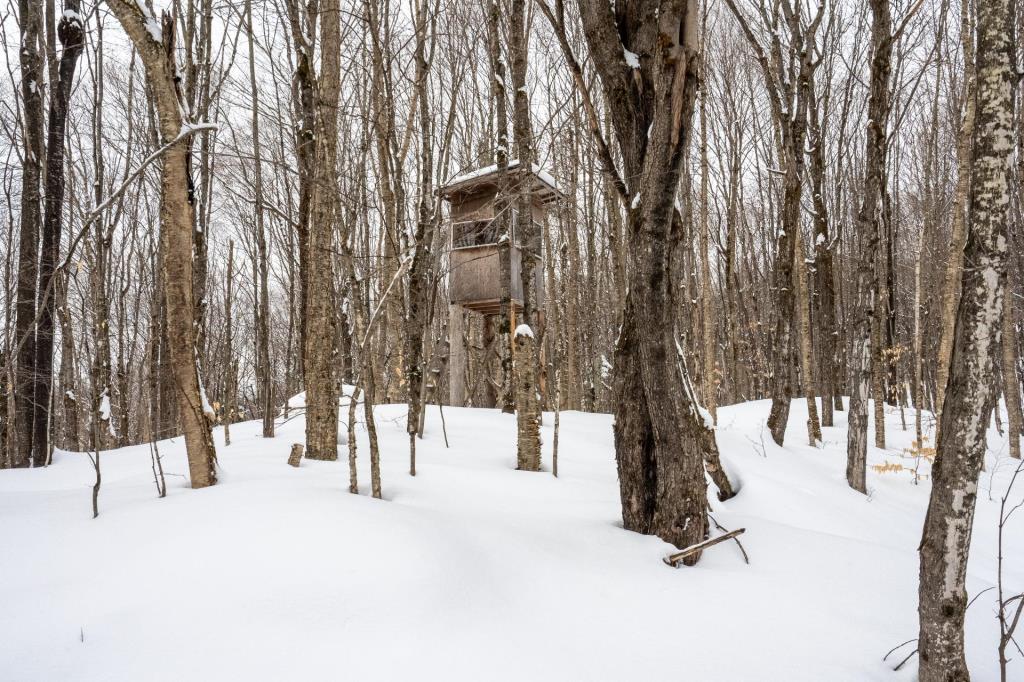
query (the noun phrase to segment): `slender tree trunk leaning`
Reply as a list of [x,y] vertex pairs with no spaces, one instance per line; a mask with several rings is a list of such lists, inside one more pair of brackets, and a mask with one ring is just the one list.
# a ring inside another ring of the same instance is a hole
[[971,3],[964,1],[961,5],[961,37],[964,66],[964,91],[965,111],[957,141],[957,156],[958,178],[952,209],[952,231],[942,287],[941,307],[939,312],[940,328],[940,337],[936,375],[936,439],[941,431],[941,417],[950,369],[952,346],[955,335],[955,329],[967,233],[966,214],[970,187],[972,160],[972,142],[977,112],[974,30],[971,18]]
[[[878,336],[872,333],[877,303],[877,255],[882,215],[882,197],[885,186],[885,170],[887,151],[886,129],[889,111],[891,58],[893,41],[889,0],[871,0],[872,22],[872,54],[869,91],[865,173],[863,199],[856,221],[859,250],[856,268],[856,299],[848,437],[846,478],[851,488],[866,494],[866,465],[868,404],[872,375],[872,352]],[[882,395],[875,395],[876,403],[882,400]]]
[[[188,140],[196,131],[182,117],[185,110],[177,86],[177,70],[174,60],[174,24],[169,14],[164,14],[161,23],[141,5],[123,0],[108,0],[108,4],[128,35],[143,61],[158,113],[161,143],[170,147],[164,154],[161,178],[161,235],[171,363],[177,389],[177,397],[185,438],[192,488],[200,488],[216,483],[216,454],[211,433],[212,409],[208,406],[198,373],[193,304],[193,247],[192,210],[189,203]],[[160,40],[151,29],[158,25],[163,26]]]
[[994,393],[993,378],[1001,332],[1005,286],[1011,176],[1014,66],[1012,58],[1014,29],[1011,0],[977,0],[976,118],[972,149],[967,238],[951,361],[935,463],[932,470],[932,489],[920,547],[919,616],[919,679],[923,682],[941,682],[970,679],[964,653],[964,619],[968,603],[965,582],[979,478],[986,450],[987,407]]

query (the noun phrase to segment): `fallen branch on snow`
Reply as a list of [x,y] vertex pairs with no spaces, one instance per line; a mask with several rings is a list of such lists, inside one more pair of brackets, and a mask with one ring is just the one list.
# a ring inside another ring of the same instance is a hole
[[664,563],[675,568],[686,558],[705,549],[735,537],[745,532],[745,528],[741,528],[690,546],[676,553],[671,554],[663,559]]

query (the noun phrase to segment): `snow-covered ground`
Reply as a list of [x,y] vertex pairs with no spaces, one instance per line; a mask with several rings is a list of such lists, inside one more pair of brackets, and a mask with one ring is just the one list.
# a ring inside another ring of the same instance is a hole
[[[286,465],[290,444],[304,440],[301,415],[279,426],[277,439],[263,440],[256,422],[234,425],[229,448],[216,430],[222,481],[212,489],[188,490],[183,440],[161,442],[169,486],[167,499],[156,499],[147,445],[104,453],[99,519],[90,519],[91,466],[83,454],[58,453],[49,469],[0,471],[0,680],[306,680],[335,679],[812,680],[913,680],[916,660],[894,676],[890,669],[913,645],[881,662],[886,651],[917,636],[917,551],[929,484],[913,485],[911,474],[869,472],[867,498],[845,485],[845,413],[837,413],[838,427],[824,429],[824,449],[803,446],[806,407],[795,400],[785,449],[774,446],[764,426],[769,404],[762,401],[719,410],[719,443],[730,474],[741,488],[738,498],[714,505],[717,522],[730,529],[743,527],[749,566],[731,541],[710,549],[696,568],[669,569],[661,560],[671,546],[621,529],[610,416],[563,413],[559,474],[515,472],[514,417],[491,410],[445,408],[450,449],[445,447],[436,406],[429,409],[427,436],[418,447],[418,477],[408,477],[404,406],[382,406],[377,409],[385,501],[370,499],[367,446],[360,440],[361,496],[349,495],[344,445],[339,463],[303,461],[297,470]],[[971,596],[995,584],[997,505],[1016,463],[1006,456],[1006,442],[991,431],[987,471],[982,475],[968,585]],[[997,680],[995,593],[989,590],[969,608],[967,653],[976,680]],[[1005,581],[1009,591],[1024,589],[1024,517],[1014,520],[1007,535]],[[870,451],[870,464],[897,462],[912,439],[895,412],[888,415],[890,451]],[[544,416],[545,466],[550,467],[552,415]],[[1010,679],[1024,679],[1024,661],[1012,661]]]

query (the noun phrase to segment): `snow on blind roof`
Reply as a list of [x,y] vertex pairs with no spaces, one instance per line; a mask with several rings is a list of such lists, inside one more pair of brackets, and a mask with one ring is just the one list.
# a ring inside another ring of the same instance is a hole
[[[489,166],[485,167],[451,178],[443,187],[448,188],[475,180],[496,173],[498,169],[497,163]],[[552,175],[548,172],[535,164],[531,164],[531,170],[543,183],[560,193],[562,193]],[[508,168],[515,168],[519,166],[519,160],[515,159],[508,162]]]

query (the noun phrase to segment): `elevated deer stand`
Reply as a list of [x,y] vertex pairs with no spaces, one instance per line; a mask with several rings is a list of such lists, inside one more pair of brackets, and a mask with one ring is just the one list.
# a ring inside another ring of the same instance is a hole
[[[486,316],[498,315],[500,308],[501,284],[499,261],[499,227],[495,219],[495,204],[501,184],[506,184],[510,193],[518,193],[523,183],[529,183],[532,200],[532,217],[539,231],[547,214],[549,205],[563,196],[550,176],[537,168],[521,169],[517,161],[511,161],[504,177],[495,165],[454,178],[439,190],[440,195],[450,203],[451,240],[449,246],[449,337],[452,341],[449,360],[450,405],[463,406],[466,401],[465,371],[466,367],[466,351],[463,339],[463,313],[467,310]],[[521,316],[523,308],[523,284],[521,276],[522,245],[514,231],[516,204],[511,195],[507,204],[508,218],[512,240],[510,247],[510,288],[513,319]],[[539,319],[543,319],[542,307],[544,302],[544,271],[542,254],[538,253],[532,285]]]

